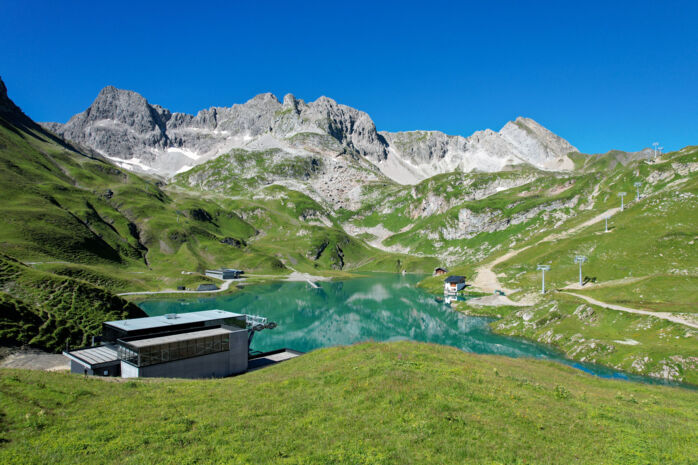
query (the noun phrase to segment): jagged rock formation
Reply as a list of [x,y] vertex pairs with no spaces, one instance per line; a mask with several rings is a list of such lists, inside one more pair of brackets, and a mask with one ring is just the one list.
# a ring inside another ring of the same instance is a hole
[[529,119],[521,118],[506,124],[498,133],[491,130],[479,131],[467,138],[447,135],[437,131],[422,131],[393,133],[377,131],[374,123],[366,113],[338,103],[326,97],[307,103],[288,93],[280,103],[271,93],[261,94],[243,104],[236,104],[231,107],[212,107],[195,115],[176,113],[152,104],[135,92],[110,87],[103,89],[88,109],[70,119],[66,124],[44,123],[45,127],[67,139],[94,149],[123,167],[169,177],[237,148],[253,151],[276,149],[298,156],[345,156],[380,176],[374,166],[386,176],[400,183],[410,184],[437,174],[456,170],[489,172],[502,170],[511,165],[529,164],[543,170],[568,170],[573,166],[566,154],[578,151],[566,141]]
[[520,117],[513,122],[508,122],[498,133],[491,130],[478,131],[468,138],[457,136],[450,136],[438,131],[417,131],[392,133],[380,132],[389,143],[390,156],[378,164],[384,173],[395,179],[399,178],[415,182],[440,173],[459,170],[464,172],[479,171],[489,172],[500,171],[507,167],[526,163],[544,170],[572,170],[573,164],[567,155],[578,150],[563,139],[549,131],[531,119]]

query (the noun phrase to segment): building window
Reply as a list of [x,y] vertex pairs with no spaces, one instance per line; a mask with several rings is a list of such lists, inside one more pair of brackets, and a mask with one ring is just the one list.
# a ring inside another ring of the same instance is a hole
[[118,352],[120,359],[128,362],[139,367],[143,367],[157,364],[221,352],[229,351],[229,335],[225,334],[184,341],[180,341],[139,348],[128,346],[126,342],[119,343]]

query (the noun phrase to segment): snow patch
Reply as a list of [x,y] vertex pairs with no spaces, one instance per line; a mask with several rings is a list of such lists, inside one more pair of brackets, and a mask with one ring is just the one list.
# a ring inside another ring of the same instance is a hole
[[626,339],[624,340],[614,340],[614,342],[620,344],[625,345],[629,345],[633,346],[641,344],[639,343],[641,342],[631,339]]
[[[193,160],[197,160],[202,156],[195,152],[187,149],[181,148],[169,147],[166,152],[169,154],[180,154],[185,156]],[[178,173],[182,171],[177,171],[177,173]]]
[[119,166],[123,168],[129,169],[133,169],[133,167],[137,167],[143,170],[151,171],[155,171],[155,169],[143,163],[142,159],[134,158],[128,159],[128,160],[115,157],[107,156],[105,154],[105,157],[115,162]]

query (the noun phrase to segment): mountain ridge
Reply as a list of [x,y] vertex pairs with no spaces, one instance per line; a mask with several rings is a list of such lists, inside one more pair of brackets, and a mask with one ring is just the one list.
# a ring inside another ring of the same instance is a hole
[[[490,130],[479,131],[468,137],[448,135],[439,131],[415,131],[393,132],[379,131],[368,114],[324,96],[308,103],[287,93],[281,101],[271,93],[260,94],[243,103],[225,107],[214,106],[200,111],[196,114],[174,113],[158,105],[151,104],[137,92],[106,86],[85,111],[74,116],[66,123],[43,123],[44,127],[67,139],[94,149],[124,168],[169,177],[235,149],[260,150],[279,148],[290,154],[310,156],[319,153],[326,156],[348,155],[357,161],[365,160],[364,167],[375,168],[377,177],[386,177],[401,184],[412,184],[437,174],[453,171],[500,171],[514,165],[528,164],[543,170],[571,170],[574,166],[567,155],[579,150],[531,119],[520,117],[508,123],[498,132]],[[416,141],[412,134],[420,134]]]

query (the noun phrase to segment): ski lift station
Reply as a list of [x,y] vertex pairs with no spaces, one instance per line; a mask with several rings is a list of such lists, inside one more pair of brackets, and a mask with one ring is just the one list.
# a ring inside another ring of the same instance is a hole
[[101,345],[74,350],[67,350],[62,353],[70,359],[71,372],[87,375],[133,377],[162,377],[195,378],[225,377],[247,371],[250,357],[250,345],[255,332],[276,327],[275,323],[269,322],[263,317],[233,313],[221,310],[204,311],[104,322],[102,329]]

